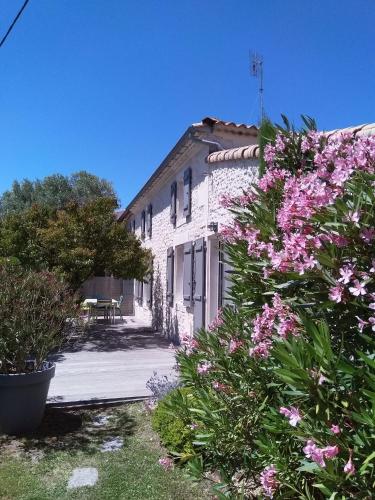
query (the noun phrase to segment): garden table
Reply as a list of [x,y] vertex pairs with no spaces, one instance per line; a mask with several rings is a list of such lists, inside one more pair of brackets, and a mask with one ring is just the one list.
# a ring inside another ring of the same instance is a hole
[[92,314],[92,309],[102,309],[109,312],[109,320],[115,322],[115,311],[118,306],[118,301],[114,299],[103,300],[93,299],[85,299],[82,304],[84,308],[88,308],[89,312],[89,321]]

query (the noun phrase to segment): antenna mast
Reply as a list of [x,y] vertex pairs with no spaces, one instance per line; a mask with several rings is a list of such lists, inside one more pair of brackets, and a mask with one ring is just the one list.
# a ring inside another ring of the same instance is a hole
[[261,124],[265,116],[264,112],[263,91],[264,93],[263,82],[263,57],[259,54],[253,52],[250,56],[250,62],[251,66],[250,70],[253,77],[257,78],[259,82],[259,124]]

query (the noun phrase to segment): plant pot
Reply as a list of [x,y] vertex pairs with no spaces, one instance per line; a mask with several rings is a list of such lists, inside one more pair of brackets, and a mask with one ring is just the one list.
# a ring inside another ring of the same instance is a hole
[[29,432],[35,430],[41,423],[44,413],[50,382],[55,374],[55,364],[46,361],[42,370],[37,372],[18,374],[0,374],[0,433],[11,434],[20,434]]

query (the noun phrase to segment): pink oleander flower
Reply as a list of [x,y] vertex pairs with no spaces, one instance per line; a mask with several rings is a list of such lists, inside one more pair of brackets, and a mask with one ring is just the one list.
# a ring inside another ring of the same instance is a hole
[[299,422],[301,421],[302,417],[300,414],[299,409],[293,406],[289,407],[291,408],[281,407],[280,406],[279,413],[283,415],[289,419],[289,424],[294,427],[296,427]]
[[218,329],[219,327],[223,325],[224,321],[223,317],[222,316],[222,311],[220,308],[219,310],[216,317],[208,326],[208,330],[210,331],[214,331]]
[[208,362],[205,362],[198,364],[197,369],[197,373],[200,374],[206,374],[211,370],[212,366],[212,364]]
[[331,459],[335,457],[339,453],[339,449],[336,445],[334,446],[327,446],[323,448],[319,448],[312,439],[308,440],[306,445],[303,449],[303,451],[307,457],[311,459],[319,465],[320,467],[325,468],[326,464],[324,459]]
[[373,228],[365,228],[360,232],[360,236],[365,242],[369,244],[374,240],[375,236],[375,229]]
[[350,222],[358,223],[360,218],[360,213],[357,211],[349,211],[344,220]]
[[349,450],[349,457],[348,461],[345,465],[344,468],[344,472],[349,475],[350,475],[354,474],[356,470],[354,465],[352,461],[352,450]]
[[358,328],[361,333],[362,333],[364,327],[369,324],[369,322],[364,320],[357,316],[356,317],[357,321],[358,319]]
[[375,273],[375,259],[372,259],[372,267],[371,267],[369,272],[371,273]]
[[335,457],[339,452],[339,450],[338,446],[334,445],[335,446],[328,446],[322,449],[324,457],[327,459],[331,459]]
[[165,470],[169,470],[173,469],[174,462],[173,459],[172,459],[168,457],[162,457],[164,458],[160,458],[158,462]]
[[319,465],[320,467],[325,468],[326,464],[325,464],[323,451],[315,444],[313,440],[308,440],[306,445],[303,449],[303,451],[307,457],[311,459]]
[[240,348],[243,346],[243,341],[238,339],[232,338],[229,343],[228,346],[229,353],[231,354],[235,352]]
[[344,289],[343,285],[339,284],[335,286],[330,288],[329,292],[329,296],[330,300],[334,301],[334,302],[338,303],[342,302],[343,292],[344,294]]
[[212,383],[212,387],[216,390],[220,392],[222,392],[226,393],[230,392],[230,388],[228,385],[221,383],[217,381],[213,381]]
[[272,463],[272,465],[268,466],[264,469],[260,475],[260,480],[265,496],[269,498],[273,498],[273,496],[279,485],[279,481],[276,478],[277,472],[275,467]]
[[189,428],[192,430],[196,430],[199,426],[197,423],[193,423],[189,425]]
[[367,291],[364,285],[364,283],[361,283],[357,280],[354,281],[354,285],[353,287],[349,287],[349,292],[350,290],[351,294],[357,297],[361,296],[366,295]]
[[256,358],[261,358],[265,359],[269,357],[271,345],[271,341],[263,341],[265,342],[260,342],[252,348],[250,348],[249,353],[250,356]]
[[321,385],[328,380],[324,375],[320,374],[318,380],[318,385]]
[[368,320],[371,325],[372,331],[375,331],[375,317],[369,317]]
[[341,428],[336,424],[332,424],[330,428],[331,432],[336,435],[341,433]]
[[338,270],[341,276],[338,281],[344,284],[348,284],[351,280],[352,276],[354,275],[353,268],[352,266],[344,266]]

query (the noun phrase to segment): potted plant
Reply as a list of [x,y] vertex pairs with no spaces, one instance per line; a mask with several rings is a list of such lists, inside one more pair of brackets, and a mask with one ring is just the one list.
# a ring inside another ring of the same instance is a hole
[[77,305],[74,297],[67,288],[55,275],[48,272],[36,272],[24,269],[20,266],[7,262],[0,262],[0,428],[0,433],[17,434],[32,431],[39,425],[43,417],[50,382],[55,372],[55,365],[47,360],[48,353],[59,346],[69,333],[77,316]]

